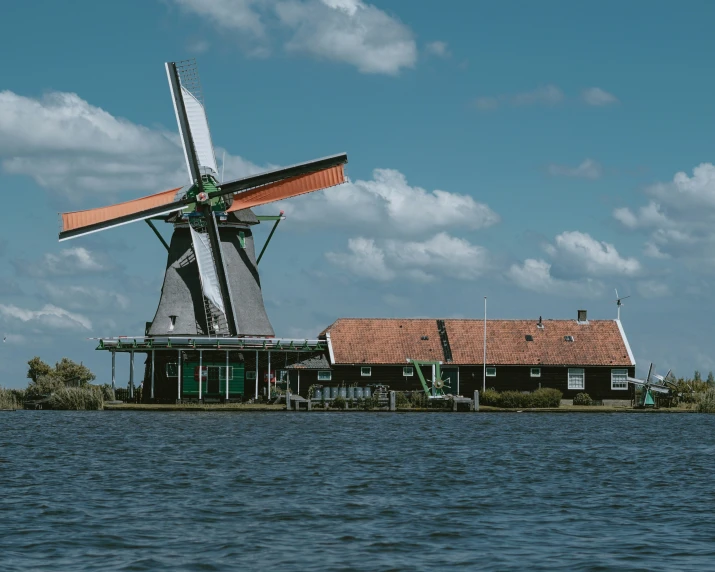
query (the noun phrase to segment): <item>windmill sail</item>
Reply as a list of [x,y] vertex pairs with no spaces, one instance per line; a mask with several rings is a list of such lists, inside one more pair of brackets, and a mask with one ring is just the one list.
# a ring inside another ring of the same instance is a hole
[[214,263],[214,259],[208,235],[199,233],[190,226],[192,241],[194,252],[198,266],[203,294],[225,315],[226,312],[221,293],[218,277]]
[[[184,62],[166,62],[166,69],[179,130],[181,137],[190,183],[195,182],[200,174],[211,174],[217,177],[218,171],[207,118],[203,104],[197,68],[194,59]],[[198,167],[198,173],[194,173],[194,166]]]

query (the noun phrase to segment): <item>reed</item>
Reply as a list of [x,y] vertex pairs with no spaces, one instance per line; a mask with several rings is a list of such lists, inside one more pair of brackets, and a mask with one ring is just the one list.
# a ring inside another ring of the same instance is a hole
[[104,405],[103,392],[100,387],[87,385],[83,387],[65,387],[56,391],[50,396],[48,404],[51,409],[64,410],[102,410]]
[[711,388],[704,392],[699,393],[695,394],[695,408],[697,412],[702,413],[715,413],[715,389]]
[[11,409],[17,409],[20,405],[17,400],[13,390],[8,389],[0,387],[0,410]]

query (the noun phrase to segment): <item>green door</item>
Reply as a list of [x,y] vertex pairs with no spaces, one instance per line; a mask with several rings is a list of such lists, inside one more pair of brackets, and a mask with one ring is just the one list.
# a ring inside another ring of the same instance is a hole
[[442,375],[442,379],[445,381],[444,392],[446,394],[458,395],[458,368],[452,367],[443,367],[441,371]]

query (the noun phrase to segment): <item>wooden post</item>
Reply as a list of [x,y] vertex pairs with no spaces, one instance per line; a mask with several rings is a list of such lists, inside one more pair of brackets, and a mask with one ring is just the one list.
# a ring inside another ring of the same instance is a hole
[[129,383],[130,387],[130,398],[134,399],[134,353],[133,349],[130,353],[130,379]]
[[473,410],[478,412],[479,410],[479,391],[477,390],[478,391],[474,391],[474,395]]
[[288,411],[290,411],[291,407],[291,400],[290,398],[291,396],[289,388],[286,393],[286,406]]
[[297,372],[297,392],[300,396],[300,369],[298,369]]
[[178,350],[178,360],[177,365],[178,369],[177,374],[177,402],[181,402],[181,396],[182,398],[181,390],[182,368],[182,359],[181,350]]
[[198,373],[199,393],[199,401],[202,401],[202,379],[203,375],[202,362],[202,350],[199,350],[199,369]]
[[117,352],[113,351],[111,352],[112,358],[112,373],[111,382],[112,390],[114,393],[115,387],[115,382],[116,360],[116,353]]
[[396,392],[394,391],[390,391],[389,394],[389,410],[392,411],[396,411]]

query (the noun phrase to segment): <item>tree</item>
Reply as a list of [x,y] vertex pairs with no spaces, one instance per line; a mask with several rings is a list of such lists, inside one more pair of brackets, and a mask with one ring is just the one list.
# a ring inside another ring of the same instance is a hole
[[52,370],[51,366],[46,363],[37,356],[36,356],[28,361],[28,369],[27,378],[31,379],[33,382],[37,382],[38,378],[42,376],[52,375]]
[[700,372],[697,370],[695,370],[693,378],[693,381],[702,381]]
[[61,361],[56,363],[55,368],[54,375],[58,377],[66,385],[75,385],[82,386],[96,379],[96,376],[85,366],[81,363],[79,364],[63,356]]
[[715,376],[714,376],[712,371],[708,372],[707,383],[711,385],[715,384]]

